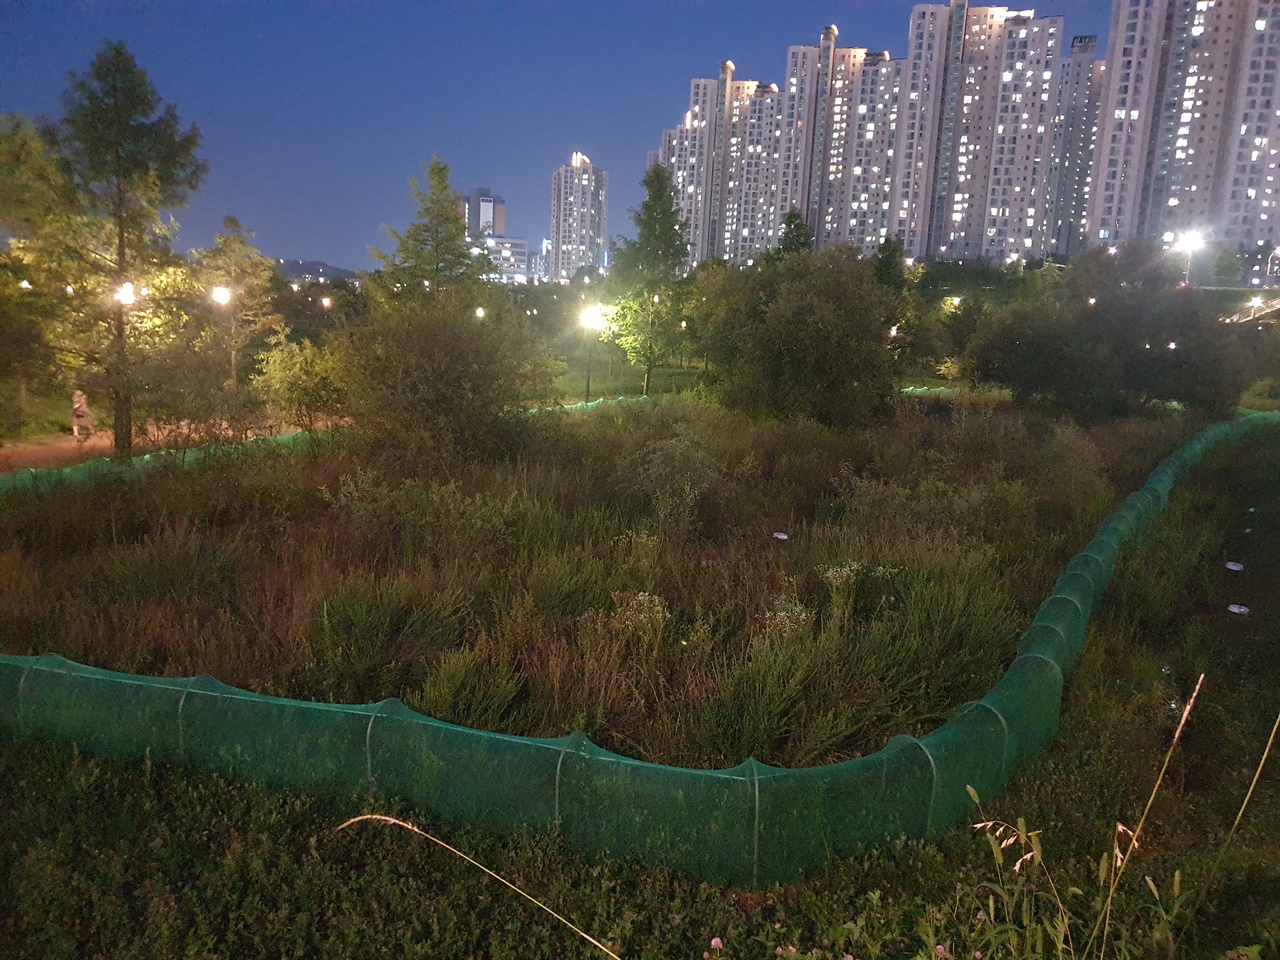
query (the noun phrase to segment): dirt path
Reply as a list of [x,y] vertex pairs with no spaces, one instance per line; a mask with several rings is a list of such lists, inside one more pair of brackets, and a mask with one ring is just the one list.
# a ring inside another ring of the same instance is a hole
[[99,433],[86,440],[79,440],[67,434],[54,434],[16,442],[5,442],[0,448],[0,473],[10,473],[25,468],[42,469],[67,467],[98,457],[110,456],[113,448],[113,439],[111,433]]

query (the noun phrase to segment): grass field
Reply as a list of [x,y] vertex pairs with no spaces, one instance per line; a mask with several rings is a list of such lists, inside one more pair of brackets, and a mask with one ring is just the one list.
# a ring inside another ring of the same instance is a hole
[[0,515],[0,570],[11,587],[0,598],[0,649],[13,653],[55,652],[95,666],[158,675],[210,674],[237,687],[303,699],[369,703],[393,695],[432,717],[492,731],[551,737],[578,730],[620,754],[685,766],[731,766],[749,757],[782,766],[803,766],[873,753],[893,734],[929,731],[961,703],[985,692],[1007,667],[1017,637],[1067,560],[1087,539],[1116,498],[1195,426],[1183,420],[1135,421],[1088,434],[1012,410],[998,397],[902,400],[892,423],[846,435],[808,424],[752,423],[698,401],[673,401],[539,421],[522,457],[437,468],[340,447],[311,459],[263,455],[46,498],[14,496]]

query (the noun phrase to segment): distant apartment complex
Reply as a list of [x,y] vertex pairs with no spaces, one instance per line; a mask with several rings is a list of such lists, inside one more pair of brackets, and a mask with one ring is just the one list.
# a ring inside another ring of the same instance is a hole
[[712,257],[741,261],[778,242],[778,230],[790,209],[801,212],[819,244],[851,244],[871,253],[888,237],[898,237],[909,257],[1006,262],[1028,258],[1067,259],[1091,244],[1113,245],[1135,236],[1167,240],[1186,230],[1204,231],[1217,245],[1250,245],[1277,241],[1276,140],[1280,101],[1275,100],[1280,21],[1280,0],[1114,0],[1107,62],[1099,59],[1097,37],[1079,36],[1066,43],[1064,18],[952,0],[912,9],[906,55],[899,59],[857,47],[839,47],[837,28],[827,27],[816,46],[791,46],[781,85],[736,79],[734,63],[725,61],[717,79],[693,79],[688,110],[649,158],[670,170],[680,213],[686,224],[690,265]]
[[605,263],[607,228],[607,173],[592,164],[587,156],[579,152],[574,152],[568,165],[559,168],[553,173],[550,247],[549,256],[549,280],[567,282],[583,267],[603,267]]

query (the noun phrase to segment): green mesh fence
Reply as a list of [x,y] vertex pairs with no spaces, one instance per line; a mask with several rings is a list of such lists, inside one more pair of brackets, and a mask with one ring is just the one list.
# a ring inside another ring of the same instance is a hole
[[1070,563],[1020,640],[1017,657],[999,682],[980,700],[961,706],[946,724],[921,739],[900,735],[873,756],[799,771],[770,767],[751,759],[728,770],[704,771],[655,765],[609,753],[579,733],[556,739],[526,738],[472,731],[418,715],[394,698],[370,705],[338,705],[303,702],[252,694],[205,677],[174,679],[133,676],[81,666],[56,655],[32,657],[0,656],[0,726],[15,736],[71,741],[89,753],[135,758],[140,756],[311,791],[345,794],[370,788],[405,799],[442,823],[508,832],[522,828],[558,833],[581,852],[676,866],[707,880],[757,887],[796,878],[864,845],[957,825],[971,817],[970,785],[983,799],[992,797],[1045,746],[1056,731],[1064,681],[1084,649],[1088,624],[1112,575],[1118,552],[1162,510],[1175,483],[1215,444],[1280,422],[1277,412],[1210,426],[1156,468],[1140,491],[1130,496]]

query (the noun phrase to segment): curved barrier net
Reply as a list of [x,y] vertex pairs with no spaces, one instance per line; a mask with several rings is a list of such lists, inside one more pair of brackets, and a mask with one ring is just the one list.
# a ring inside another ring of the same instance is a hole
[[729,770],[705,771],[656,765],[612,754],[580,734],[553,739],[522,738],[462,728],[418,715],[393,698],[370,706],[312,703],[252,694],[205,676],[188,679],[140,677],[91,668],[55,656],[0,656],[0,725],[14,735],[72,742],[88,753],[138,758],[147,750],[153,759],[299,789],[346,794],[370,788],[403,798],[442,823],[502,831],[524,828],[559,833],[577,851],[676,866],[706,880],[751,886],[790,881],[861,845],[958,825],[972,813],[969,785],[984,799],[992,797],[1039,752],[1056,731],[1064,681],[1084,649],[1088,624],[1110,580],[1119,550],[1165,508],[1172,487],[1214,445],[1280,422],[1280,412],[1211,425],[1153,471],[1142,489],[1128,497],[1066,569],[1019,642],[1018,655],[1000,681],[980,700],[961,706],[949,722],[921,739],[900,735],[874,755],[837,764],[800,770],[773,768],[751,759]]

